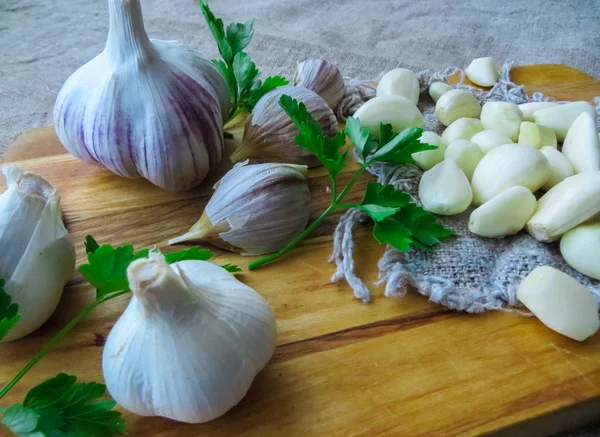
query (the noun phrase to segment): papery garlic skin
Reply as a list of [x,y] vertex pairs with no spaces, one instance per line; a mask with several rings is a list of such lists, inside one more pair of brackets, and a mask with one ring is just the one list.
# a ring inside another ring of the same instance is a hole
[[578,226],[564,234],[560,241],[560,248],[561,254],[567,263],[573,268],[581,273],[593,278],[600,280],[600,222],[593,222]]
[[516,104],[508,102],[488,102],[483,105],[481,112],[481,121],[485,129],[492,129],[498,131],[507,136],[514,142],[518,140],[520,126],[523,120],[522,113]]
[[345,85],[343,77],[339,69],[334,65],[328,61],[321,59],[308,59],[298,64],[295,77],[293,81],[294,85],[306,88],[312,90],[324,99],[333,110],[335,110],[344,96],[345,90]]
[[460,89],[453,89],[443,94],[436,103],[435,110],[435,115],[444,125],[448,126],[460,118],[477,118],[481,113],[481,106],[477,99],[469,91]]
[[534,122],[534,113],[539,110],[559,106],[559,104],[554,102],[531,102],[518,105],[518,106],[521,111],[523,115],[523,120],[525,121]]
[[198,185],[221,159],[223,152],[223,117],[229,108],[227,87],[217,68],[198,54],[172,41],[150,40],[145,32],[139,0],[109,0],[110,23],[108,39],[102,53],[79,69],[68,78],[58,95],[54,110],[54,119],[57,136],[70,153],[87,162],[100,164],[118,175],[129,178],[144,178],[156,185],[170,191],[182,191]]
[[369,100],[364,104],[355,112],[354,117],[359,119],[361,127],[367,127],[371,136],[378,140],[380,133],[380,124],[383,123],[391,124],[395,132],[400,132],[409,127],[424,127],[424,120],[423,116],[419,110],[412,102],[405,98],[397,95],[388,95],[386,96],[378,96]]
[[564,141],[567,133],[574,121],[579,117],[581,113],[586,112],[592,117],[596,117],[596,113],[594,107],[586,101],[577,101],[556,106],[552,106],[535,111],[533,115],[533,122],[550,127],[554,130],[558,141]]
[[290,163],[315,167],[323,164],[310,152],[299,147],[295,142],[295,138],[299,131],[279,103],[281,96],[287,95],[305,105],[307,110],[318,123],[322,126],[324,134],[330,136],[336,135],[338,131],[338,123],[334,112],[324,99],[313,91],[303,87],[290,85],[279,87],[263,96],[255,106],[252,112],[246,121],[244,133],[241,145],[234,151],[230,158],[234,163],[251,159],[266,162]]
[[550,176],[548,180],[542,188],[543,190],[547,191],[568,177],[572,176],[574,173],[572,166],[566,157],[553,146],[543,146],[540,150],[549,162],[550,172]]
[[420,168],[427,171],[437,164],[443,161],[446,149],[446,144],[439,135],[434,132],[428,131],[424,131],[419,140],[422,143],[437,146],[437,149],[413,153],[412,157]]
[[223,415],[244,397],[257,373],[265,367],[274,352],[276,341],[276,326],[273,312],[264,298],[219,266],[203,261],[184,261],[168,266],[161,254],[151,253],[148,259],[137,260],[129,266],[127,273],[133,296],[125,311],[108,335],[102,358],[102,366],[107,389],[120,406],[140,416],[160,416],[187,423],[203,423]]
[[451,159],[455,161],[470,181],[478,164],[484,156],[483,153],[477,144],[466,140],[459,139],[450,143],[446,149],[445,156],[446,159]]
[[450,85],[443,82],[432,82],[429,87],[429,94],[433,101],[437,102],[442,95],[449,91],[455,89]]
[[424,173],[420,181],[418,193],[420,199],[425,209],[439,215],[453,215],[458,214],[466,210],[472,201],[472,192],[467,178],[458,165],[451,159],[446,159],[429,170]]
[[501,238],[518,233],[525,225],[536,209],[537,204],[536,199],[529,189],[521,186],[515,186],[507,189],[486,202],[472,212],[469,220],[468,227],[469,231],[481,237],[496,238]]
[[469,141],[476,143],[480,148],[484,154],[486,154],[496,147],[507,144],[513,143],[513,141],[507,136],[500,132],[490,129],[476,133]]
[[310,214],[310,194],[305,177],[307,170],[305,166],[286,164],[256,164],[238,163],[216,185],[216,190],[206,206],[204,213],[200,220],[185,235],[169,240],[170,245],[186,241],[205,241],[222,248],[248,255],[260,255],[280,250],[305,229]]
[[470,140],[476,134],[483,131],[483,126],[480,120],[473,118],[460,118],[449,125],[442,133],[442,139],[448,144],[456,140]]
[[508,188],[515,186],[524,186],[534,192],[543,186],[548,180],[550,176],[550,170],[548,161],[540,151],[532,147],[518,144],[507,144],[495,148],[485,155],[476,168],[472,178],[471,184],[473,191],[473,201],[475,205],[481,205]]
[[578,341],[583,341],[593,335],[600,326],[600,319],[598,313],[598,304],[592,294],[587,288],[565,273],[549,266],[541,266],[534,269],[520,284],[517,291],[517,297],[527,308],[533,312],[539,320],[554,331]]
[[379,82],[376,91],[376,95],[380,96],[397,95],[405,98],[415,105],[417,105],[419,100],[420,90],[419,81],[415,73],[410,70],[403,68],[399,68],[386,72]]
[[497,82],[499,75],[497,67],[494,60],[490,57],[475,58],[465,70],[466,75],[474,84],[486,87],[491,87]]
[[566,232],[584,222],[600,212],[600,172],[585,172],[568,177],[556,185],[540,198],[534,214],[528,222],[526,228],[530,235],[539,241],[550,242],[557,240]]
[[568,159],[576,173],[588,171],[596,171],[600,170],[600,140],[596,131],[596,119],[587,112],[582,112],[572,124],[568,131],[562,147],[562,153]]
[[21,338],[36,330],[52,315],[60,300],[65,285],[71,279],[75,266],[75,251],[61,218],[60,198],[53,186],[37,174],[25,171],[13,165],[2,168],[7,181],[7,189],[0,197],[0,276],[6,280],[5,290],[19,307],[20,318],[3,340],[4,342]]

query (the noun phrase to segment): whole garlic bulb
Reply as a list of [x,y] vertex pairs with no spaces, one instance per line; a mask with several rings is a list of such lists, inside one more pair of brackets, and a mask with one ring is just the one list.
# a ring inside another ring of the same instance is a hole
[[322,59],[308,59],[298,64],[293,83],[294,85],[306,88],[315,92],[325,100],[332,110],[335,110],[344,96],[345,90],[345,85],[343,77],[340,71],[334,64]]
[[305,229],[309,217],[310,205],[310,194],[305,177],[307,170],[305,166],[286,164],[248,164],[244,162],[236,165],[215,186],[216,191],[210,199],[200,220],[186,234],[168,241],[172,244],[188,241],[204,241],[219,247],[246,255],[258,255],[273,252],[282,248]]
[[338,133],[338,123],[335,115],[325,100],[313,91],[302,87],[289,85],[276,88],[261,98],[246,121],[242,143],[230,157],[233,162],[237,162],[252,159],[271,162],[280,162],[305,165],[312,167],[321,165],[320,161],[311,153],[299,147],[295,141],[295,137],[298,133],[298,129],[293,123],[278,102],[282,95],[287,95],[304,104],[315,120],[322,126],[324,134],[332,136]]
[[187,49],[172,41],[150,40],[145,32],[139,0],[109,0],[110,22],[108,38],[103,52],[79,69],[66,81],[57,98],[54,111],[54,120],[58,137],[68,151],[84,161],[101,164],[118,175],[129,178],[144,178],[162,188],[172,191],[181,191],[198,185],[222,158],[224,144],[223,135],[223,116],[229,108],[227,85],[217,68],[197,53]]
[[220,417],[244,398],[256,374],[268,363],[275,349],[276,337],[276,326],[273,312],[264,298],[219,266],[203,261],[182,261],[169,266],[160,253],[151,253],[148,258],[135,261],[129,267],[127,273],[133,296],[128,306],[109,334],[103,353],[102,362],[104,376],[108,390],[119,405],[141,416],[161,416],[188,423],[201,423]]
[[71,279],[75,265],[75,251],[61,218],[60,198],[51,184],[37,174],[25,171],[13,165],[2,168],[7,180],[7,189],[0,197],[0,276],[6,280],[5,290],[19,307],[20,318],[16,324],[7,334],[3,341],[15,340],[25,336],[37,329],[50,317],[56,308],[62,295],[65,284]]

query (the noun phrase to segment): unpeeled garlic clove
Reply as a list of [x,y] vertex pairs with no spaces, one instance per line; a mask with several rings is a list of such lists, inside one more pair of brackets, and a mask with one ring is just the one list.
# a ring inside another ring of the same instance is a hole
[[452,159],[446,159],[423,174],[419,186],[419,197],[425,209],[434,213],[441,215],[453,215],[458,214],[466,210],[472,201],[472,194],[468,179],[458,165]]
[[588,171],[596,171],[600,170],[600,141],[596,129],[595,116],[594,118],[587,112],[582,112],[572,124],[565,138],[562,148],[563,155],[568,159],[576,173]]
[[523,119],[522,113],[516,104],[508,102],[488,102],[484,104],[481,113],[481,121],[485,129],[491,129],[496,130],[506,135],[514,142],[518,140],[519,129]]
[[554,147],[552,146],[543,146],[540,150],[545,156],[549,163],[550,169],[550,176],[547,182],[542,188],[543,190],[547,191],[568,177],[572,176],[574,173],[572,166],[565,156]]
[[525,225],[534,212],[537,204],[535,197],[527,187],[519,186],[513,186],[495,196],[473,211],[469,219],[468,228],[471,232],[479,236],[491,238],[500,238],[518,233]]
[[561,254],[567,263],[576,270],[592,278],[600,280],[600,222],[583,224],[565,233],[561,239],[560,244],[560,248]]
[[553,129],[549,128],[549,127],[530,122],[525,121],[520,124],[518,142],[519,144],[528,145],[540,149],[545,146],[551,146],[555,148],[557,147],[557,140]]
[[587,112],[591,116],[595,118],[596,114],[592,105],[584,101],[578,101],[545,108],[535,111],[533,115],[533,121],[551,128],[555,131],[558,141],[564,141],[567,133],[574,121],[579,117],[582,112]]
[[473,118],[460,118],[449,125],[442,134],[442,139],[448,144],[456,140],[470,140],[474,135],[483,130],[483,127],[480,120]]
[[563,335],[578,341],[582,341],[593,335],[600,326],[600,319],[598,313],[598,302],[587,288],[565,273],[549,266],[541,266],[534,269],[520,284],[517,291],[517,298],[543,323],[551,329]]
[[523,120],[525,121],[534,122],[534,113],[539,110],[559,106],[559,104],[554,102],[531,102],[518,105],[518,106],[521,111],[523,115]]
[[448,126],[455,121],[461,118],[474,118],[479,117],[481,110],[481,106],[477,99],[468,90],[454,89],[443,94],[436,103],[435,112],[436,117],[445,125]]
[[478,145],[470,141],[459,139],[450,143],[446,149],[445,156],[446,159],[451,159],[455,161],[470,181],[479,162],[480,162],[484,155]]
[[486,154],[496,147],[507,144],[513,143],[513,141],[507,136],[500,132],[494,130],[488,129],[475,134],[470,140],[478,145],[484,154]]
[[467,76],[474,84],[486,87],[492,87],[497,81],[499,76],[497,67],[493,59],[489,57],[475,58],[466,69],[465,72]]
[[321,59],[307,59],[299,64],[297,68],[295,77],[293,81],[294,85],[306,88],[313,91],[323,98],[334,111],[337,107],[344,96],[345,90],[345,85],[343,77],[339,69],[334,65],[328,61]]
[[234,163],[250,159],[261,161],[287,163],[306,165],[313,167],[321,165],[320,161],[312,153],[297,146],[295,138],[299,131],[280,105],[279,101],[282,95],[287,95],[304,104],[315,120],[322,126],[324,134],[332,136],[338,133],[338,125],[336,117],[332,110],[325,100],[312,90],[297,86],[282,86],[268,93],[261,98],[246,121],[244,134],[241,145],[234,151],[230,158]]
[[450,85],[446,83],[440,82],[432,82],[429,87],[429,94],[434,102],[437,102],[442,95],[449,91],[453,90],[455,88]]
[[568,177],[556,185],[540,198],[535,212],[526,226],[527,231],[536,239],[543,242],[550,242],[559,239],[564,233],[591,218],[600,211],[600,172],[585,172]]
[[310,194],[305,177],[307,170],[305,166],[286,164],[255,164],[239,163],[222,178],[208,203],[200,220],[185,234],[169,241],[169,245],[187,241],[204,241],[219,247],[246,255],[258,255],[273,252],[282,248],[305,229],[310,211]]
[[420,92],[420,88],[418,79],[415,73],[410,70],[402,68],[398,68],[387,72],[381,79],[377,87],[376,94],[378,96],[398,95],[405,98],[415,105],[419,104],[418,103]]
[[424,119],[422,114],[414,104],[404,97],[392,95],[386,96],[378,96],[368,101],[364,104],[355,112],[354,117],[359,119],[361,127],[367,127],[370,133],[374,138],[378,139],[380,134],[380,123],[387,123],[392,125],[394,131],[399,132],[410,127],[424,127]]
[[540,151],[528,146],[517,144],[507,144],[495,148],[485,155],[476,168],[472,178],[473,200],[474,204],[481,205],[503,191],[513,186],[523,186],[534,192],[543,186],[551,175],[548,161]]
[[419,140],[422,143],[433,145],[438,147],[437,149],[414,153],[412,157],[416,162],[418,166],[424,170],[428,170],[437,164],[443,161],[446,149],[446,144],[439,135],[430,131],[424,131]]

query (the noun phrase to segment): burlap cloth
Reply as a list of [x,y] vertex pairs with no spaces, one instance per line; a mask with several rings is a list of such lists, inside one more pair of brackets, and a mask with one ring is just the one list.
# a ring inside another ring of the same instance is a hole
[[[212,0],[212,9],[227,22],[257,17],[255,37],[249,52],[264,74],[278,73],[291,77],[297,61],[310,57],[324,57],[339,66],[346,77],[369,78],[399,65],[418,71],[429,69],[438,70],[450,65],[465,66],[476,56],[492,56],[500,63],[509,58],[517,59],[520,64],[541,63],[560,63],[580,69],[593,76],[600,77],[600,0],[533,0],[501,1],[493,0],[451,1],[437,0],[419,1],[397,0]],[[0,0],[0,150],[16,135],[26,130],[51,123],[54,99],[64,80],[77,68],[102,50],[107,32],[107,3],[102,0]],[[207,30],[195,0],[142,0],[146,26],[151,37],[179,40],[210,57],[216,56],[216,48]],[[581,437],[600,436],[600,426],[567,435]]]

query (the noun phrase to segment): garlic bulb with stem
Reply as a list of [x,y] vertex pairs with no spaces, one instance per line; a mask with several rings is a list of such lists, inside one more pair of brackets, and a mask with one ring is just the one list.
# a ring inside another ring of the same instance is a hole
[[99,163],[118,175],[129,178],[144,178],[156,185],[170,191],[182,191],[198,185],[221,159],[223,152],[223,118],[228,111],[229,96],[226,84],[219,71],[210,61],[172,41],[150,40],[145,32],[139,0],[109,0],[110,23],[108,38],[103,52],[79,69],[66,81],[57,98],[54,114],[57,135],[67,150],[80,159],[92,163]]
[[127,275],[133,296],[128,306],[109,334],[103,353],[102,368],[108,390],[119,405],[141,416],[161,416],[188,423],[202,423],[223,415],[244,397],[258,372],[264,368],[274,352],[277,335],[274,314],[265,299],[221,267],[204,261],[182,261],[168,266],[162,254],[151,252],[148,258],[135,261],[127,268]]
[[236,164],[216,185],[216,190],[209,201],[201,218],[188,232],[181,236],[170,240],[170,245],[187,241],[204,241],[227,250],[241,252],[245,255],[258,255],[273,252],[282,248],[305,229],[309,217],[310,207],[310,194],[305,177],[307,170],[305,166],[286,164],[249,164],[245,162]]
[[298,64],[293,83],[294,85],[306,88],[315,92],[325,100],[332,110],[335,110],[344,96],[345,90],[345,85],[343,77],[339,69],[334,65],[328,61],[321,59],[308,59]]
[[62,295],[64,286],[72,277],[75,265],[75,250],[61,218],[60,198],[52,185],[40,176],[34,173],[25,171],[13,165],[2,168],[7,181],[7,189],[0,197],[0,273],[0,277],[5,279],[5,290],[19,307],[20,318],[2,341],[9,341],[24,337],[40,327],[52,314],[56,308]]
[[271,162],[288,163],[306,165],[313,167],[321,165],[320,161],[311,153],[297,147],[295,140],[298,130],[278,103],[282,95],[288,95],[304,104],[307,110],[320,125],[326,135],[335,135],[338,130],[338,123],[334,113],[325,100],[313,91],[302,87],[289,85],[277,88],[261,98],[246,121],[244,134],[241,145],[234,151],[230,158],[234,162],[244,161],[248,159]]

